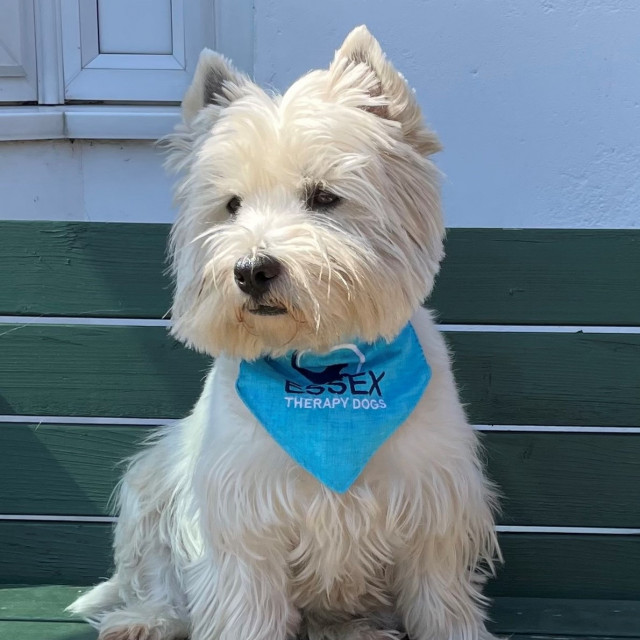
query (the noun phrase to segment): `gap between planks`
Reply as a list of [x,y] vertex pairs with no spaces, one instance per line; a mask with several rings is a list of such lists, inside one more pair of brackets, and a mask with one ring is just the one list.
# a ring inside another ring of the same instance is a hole
[[[447,332],[478,332],[553,333],[594,333],[617,334],[640,334],[640,326],[565,325],[524,325],[502,324],[437,324],[439,330]],[[169,327],[172,322],[168,319],[126,318],[44,316],[12,316],[0,315],[0,324],[28,325],[32,324],[126,326],[156,326]]]
[[[172,418],[165,419],[130,417],[97,417],[22,415],[0,415],[0,423],[36,424],[89,425],[122,426],[162,426],[171,424],[179,420]],[[551,433],[572,433],[633,434],[640,433],[640,427],[592,426],[557,425],[492,425],[476,424],[471,426],[476,430],[482,432],[528,432]]]
[[[636,528],[581,527],[539,526],[496,525],[495,530],[500,533],[526,533],[588,535],[640,535],[640,529]],[[45,522],[105,523],[114,523],[118,521],[117,516],[90,516],[58,515],[44,515],[0,514],[0,521]]]

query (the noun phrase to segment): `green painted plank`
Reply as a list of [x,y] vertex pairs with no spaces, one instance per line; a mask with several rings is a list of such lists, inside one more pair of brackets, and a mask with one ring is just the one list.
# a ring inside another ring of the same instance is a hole
[[0,282],[0,315],[44,315],[118,317],[162,317],[170,307],[170,281],[164,274],[168,225],[150,224],[37,222],[0,221],[0,272],[3,276]]
[[78,622],[74,623],[58,622],[37,622],[15,621],[0,621],[0,640],[96,640],[98,636],[97,631],[93,629],[87,624]]
[[[430,304],[437,309],[442,322],[461,323],[638,325],[640,320],[640,290],[636,275],[640,270],[640,230],[549,230],[451,229],[447,237],[445,262]],[[115,317],[162,317],[170,306],[170,283],[163,274],[168,225],[64,222],[24,222],[0,221],[0,272],[6,274],[0,283],[0,315],[45,315]]]
[[112,538],[112,525],[101,523],[72,523],[66,522],[0,521],[0,583],[26,585],[49,584],[72,585],[90,585],[111,574],[112,562],[111,542]]
[[452,348],[457,382],[471,419],[474,424],[496,424],[640,426],[640,334],[591,334],[579,333],[451,332],[446,335]]
[[[513,634],[509,635],[509,640],[618,640],[619,636],[602,636],[587,634],[582,634],[576,635],[569,633],[565,633],[561,634],[554,634],[550,635],[536,634]],[[640,640],[639,636],[635,635],[626,640]]]
[[[492,597],[573,598],[640,600],[640,590],[637,569],[640,564],[640,536],[623,535],[511,534],[499,535],[506,562],[495,581],[490,584],[488,592]],[[82,585],[92,584],[111,573],[111,525],[99,523],[67,523],[6,521],[0,523],[0,578],[2,583],[31,585],[42,584]]]
[[446,244],[446,257],[430,303],[438,312],[441,321],[447,323],[640,325],[640,230],[521,229],[517,230],[473,229],[452,229]]
[[139,443],[152,431],[148,428],[120,426],[82,425],[49,425],[0,423],[0,485],[5,489],[0,495],[0,513],[47,515],[109,515],[109,498],[124,470],[123,459],[135,452]]
[[[536,634],[512,634],[509,636],[509,640],[618,640],[619,636],[601,636],[586,634],[574,635],[570,633],[566,633],[564,634],[554,634],[550,635]],[[628,637],[628,640],[640,640],[640,636],[635,635],[632,637]]]
[[[611,636],[627,638],[636,636],[640,617],[640,601],[518,598],[498,598],[491,603],[489,628],[496,634],[521,634],[551,635],[555,634]],[[69,622],[70,616],[63,610],[79,595],[86,591],[87,587],[52,585],[0,587],[0,621],[20,621]]]
[[[97,640],[97,632],[87,624],[79,623],[17,622],[0,622],[0,640]],[[509,636],[514,640],[615,640],[615,637],[607,636],[581,635],[577,636],[569,634],[564,635],[516,634]],[[629,640],[640,640],[640,638],[636,637]]]
[[0,588],[0,621],[29,621],[68,622],[74,620],[69,614],[65,612],[65,608],[78,597],[88,590],[88,587],[83,587],[60,585],[44,585],[30,586],[13,585]]
[[157,418],[184,416],[189,412],[201,388],[209,361],[171,340],[163,327],[77,326],[49,325],[4,325],[0,334],[0,414],[55,415],[127,416]]
[[[0,640],[97,640],[97,632],[87,625],[80,623],[67,624],[63,623],[17,622],[0,622]],[[575,636],[559,635],[526,635],[519,634],[510,636],[514,640],[616,640],[613,638],[588,635]],[[640,640],[640,638],[633,638],[630,640]]]
[[[197,398],[208,363],[207,359],[185,349],[170,339],[163,327],[32,325],[4,325],[0,338],[0,414],[138,417],[178,417],[186,414]],[[640,335],[626,334],[455,332],[447,334],[454,353],[455,368],[463,400],[468,405],[471,421],[480,424],[502,424],[638,426],[640,422]]]
[[637,636],[640,626],[640,601],[567,599],[535,598],[511,598],[507,597],[494,600],[491,607],[489,628],[496,634],[525,634],[548,635],[559,634],[593,636],[613,636],[623,638],[629,638]]
[[640,581],[637,576],[640,565],[640,535],[544,534],[513,533],[499,535],[505,562],[498,572],[497,578],[488,585],[487,594],[492,597],[539,598],[563,598],[617,600],[640,600]]
[[482,435],[485,447],[489,475],[497,484],[502,494],[502,514],[499,523],[509,525],[640,528],[640,435],[632,434],[578,433],[489,432]]
[[[640,527],[640,436],[621,434],[490,432],[483,435],[490,475],[498,485],[503,495],[500,523],[515,525],[603,527]],[[6,489],[0,495],[0,513],[51,515],[109,515],[108,500],[123,470],[118,463],[137,449],[137,445],[153,428],[94,425],[36,425],[0,423],[0,485]]]

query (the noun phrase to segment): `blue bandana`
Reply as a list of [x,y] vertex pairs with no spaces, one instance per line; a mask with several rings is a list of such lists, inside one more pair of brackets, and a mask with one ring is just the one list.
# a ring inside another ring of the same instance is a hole
[[395,432],[414,410],[430,380],[431,372],[412,326],[408,324],[393,342],[379,340],[372,344],[359,342],[338,345],[324,355],[302,350],[274,359],[267,357],[252,361],[241,361],[236,387],[242,401],[281,447],[301,466],[332,490],[346,492],[382,444]]

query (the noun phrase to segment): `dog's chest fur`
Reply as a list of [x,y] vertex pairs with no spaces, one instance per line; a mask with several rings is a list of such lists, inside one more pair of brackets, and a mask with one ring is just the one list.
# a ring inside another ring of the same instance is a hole
[[[391,603],[394,555],[401,541],[397,510],[403,511],[402,505],[391,507],[385,486],[377,483],[356,486],[353,491],[341,494],[328,490],[298,467],[257,423],[231,390],[237,365],[229,360],[219,359],[216,371],[207,384],[199,409],[206,404],[211,420],[200,451],[224,452],[224,455],[205,456],[210,499],[212,528],[218,530],[225,539],[237,541],[238,549],[255,547],[255,553],[263,553],[266,538],[278,541],[273,545],[284,549],[288,588],[295,606],[319,615],[330,610],[335,619],[336,611],[351,615],[387,608]],[[383,466],[387,484],[393,473],[381,451],[375,467]],[[233,515],[239,511],[243,514],[240,520]],[[259,510],[255,504],[270,506]]]
[[304,518],[294,529],[297,535],[293,542],[289,557],[293,601],[302,609],[320,614],[324,611],[340,611],[350,614],[361,613],[387,607],[390,603],[390,586],[392,563],[391,543],[383,533],[384,525],[380,505],[371,494],[368,500],[354,500],[347,497],[326,500],[318,499],[312,503]]

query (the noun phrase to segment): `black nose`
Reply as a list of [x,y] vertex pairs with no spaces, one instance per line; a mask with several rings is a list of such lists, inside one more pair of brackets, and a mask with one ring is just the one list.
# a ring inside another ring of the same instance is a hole
[[271,256],[265,255],[253,257],[246,256],[238,260],[234,268],[234,276],[237,284],[241,291],[253,297],[257,298],[264,294],[279,275],[282,269],[282,265],[278,260]]

